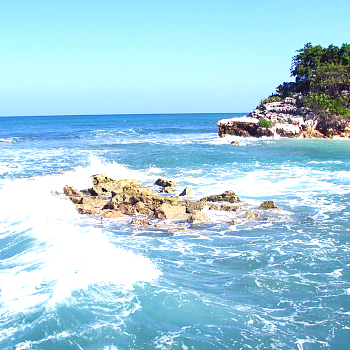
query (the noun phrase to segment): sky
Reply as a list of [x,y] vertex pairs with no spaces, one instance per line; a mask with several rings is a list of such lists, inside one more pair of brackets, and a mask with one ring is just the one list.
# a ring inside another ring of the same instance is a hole
[[137,0],[0,0],[0,116],[95,114],[201,113],[247,113],[254,109],[262,99],[273,93],[280,83],[294,80],[290,75],[292,56],[308,42],[325,47],[331,44],[340,46],[344,43],[350,43],[350,0],[340,0]]

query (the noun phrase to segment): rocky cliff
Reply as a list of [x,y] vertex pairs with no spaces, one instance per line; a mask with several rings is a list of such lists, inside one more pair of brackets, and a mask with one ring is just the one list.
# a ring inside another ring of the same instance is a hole
[[220,137],[227,135],[241,136],[246,137],[261,137],[265,136],[274,137],[278,136],[283,137],[314,137],[318,138],[331,137],[350,137],[350,118],[326,117],[321,114],[316,114],[310,111],[308,108],[304,107],[302,102],[303,96],[295,93],[294,97],[288,97],[279,102],[273,102],[262,104],[247,116],[237,118],[225,119],[218,121],[218,132]]

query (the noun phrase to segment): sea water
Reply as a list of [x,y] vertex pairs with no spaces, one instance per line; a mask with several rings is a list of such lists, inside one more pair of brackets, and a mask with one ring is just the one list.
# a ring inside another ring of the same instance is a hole
[[[350,140],[218,137],[216,124],[219,119],[234,117],[242,114],[169,114],[165,115],[125,115],[10,117],[0,119],[0,349],[96,349],[107,350],[130,349],[350,349]],[[160,176],[178,182],[177,195],[187,186],[194,190],[193,200],[232,189],[244,201],[244,210],[237,212],[206,211],[212,220],[209,224],[176,223],[186,230],[169,232],[155,228],[130,225],[131,218],[102,220],[95,215],[79,215],[72,204],[61,195],[65,185],[72,185],[81,190],[92,186],[90,175],[103,173],[117,180],[132,178],[147,186],[152,186]],[[244,219],[245,210],[256,210],[264,200],[273,200],[281,210],[272,210],[257,219]],[[231,145],[237,139],[241,146]]]

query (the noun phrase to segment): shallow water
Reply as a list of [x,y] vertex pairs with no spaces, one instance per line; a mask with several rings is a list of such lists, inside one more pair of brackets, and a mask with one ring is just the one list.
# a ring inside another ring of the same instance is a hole
[[[350,195],[350,140],[259,139],[218,138],[216,121],[238,115],[218,114],[175,115],[123,115],[101,116],[23,117],[0,118],[0,222],[0,349],[9,349],[348,349],[350,336],[350,270],[349,221]],[[104,173],[116,179],[133,178],[150,187],[158,177],[166,177],[179,183],[178,194],[186,185],[197,191],[193,199],[230,190],[235,191],[246,204],[246,208],[255,210],[263,200],[273,199],[281,209],[263,213],[260,220],[244,220],[244,212],[224,213],[206,211],[213,221],[207,225],[190,225],[184,222],[187,231],[170,233],[165,230],[129,225],[130,219],[101,220],[93,216],[78,215],[69,201],[51,195],[51,191],[62,192],[63,186],[69,184],[81,189],[91,187],[90,175]],[[226,224],[233,219],[241,220],[237,225]],[[240,146],[230,145],[232,140],[239,140]]]

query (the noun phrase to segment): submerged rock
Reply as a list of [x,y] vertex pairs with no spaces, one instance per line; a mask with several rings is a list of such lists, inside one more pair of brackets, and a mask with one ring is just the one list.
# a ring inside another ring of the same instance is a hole
[[225,192],[219,195],[213,195],[202,198],[201,201],[214,202],[219,202],[223,201],[233,203],[237,203],[241,202],[241,199],[233,191],[229,190],[230,191],[225,191]]
[[227,223],[231,225],[236,225],[241,223],[241,221],[236,219],[234,219],[230,221]]
[[240,142],[238,141],[232,141],[231,144],[232,145],[240,146]]
[[158,178],[160,179],[156,180],[155,185],[162,187],[176,187],[179,185],[176,182],[162,178]]
[[104,210],[103,213],[102,217],[103,219],[107,219],[122,218],[128,216],[120,212],[112,210]]
[[266,200],[268,201],[264,201],[261,205],[260,203],[259,209],[267,210],[270,209],[279,209],[275,203],[271,200]]
[[180,194],[180,196],[184,196],[191,195],[195,194],[195,191],[190,189],[189,187],[185,187],[185,188]]
[[93,206],[94,205],[88,204],[76,204],[76,208],[78,212],[78,213],[83,214],[101,214],[101,210],[98,209]]
[[248,210],[245,214],[245,218],[249,219],[252,218],[259,218],[260,216],[260,214],[252,210]]
[[151,224],[152,223],[145,219],[135,219],[133,220],[132,220],[131,224],[133,225],[146,226],[150,226]]

